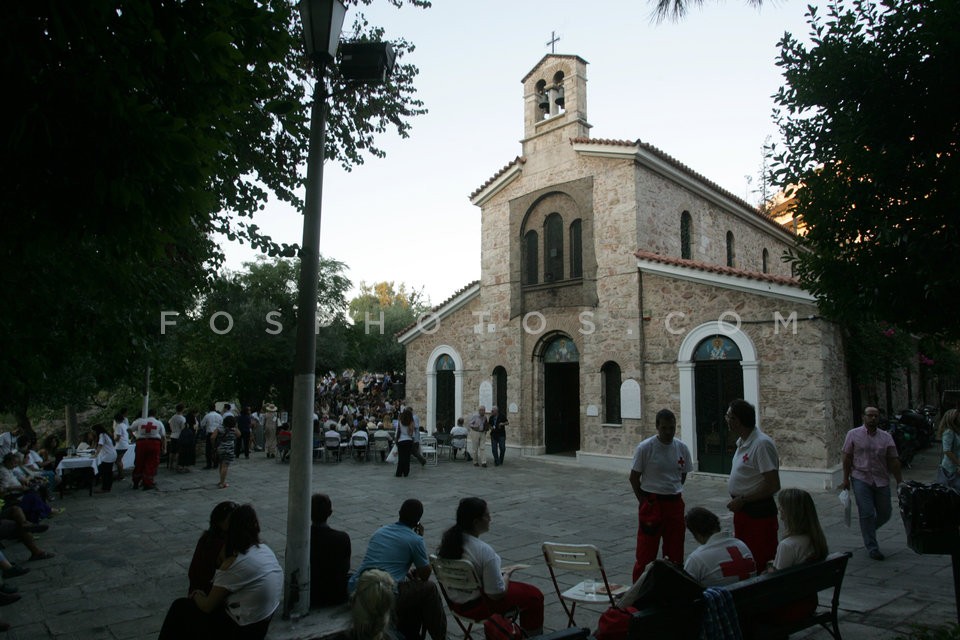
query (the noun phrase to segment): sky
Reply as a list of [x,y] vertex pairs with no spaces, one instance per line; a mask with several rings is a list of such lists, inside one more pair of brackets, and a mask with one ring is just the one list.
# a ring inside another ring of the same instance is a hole
[[[423,292],[435,306],[480,276],[480,209],[469,203],[469,195],[520,153],[523,130],[522,79],[550,49],[546,43],[555,32],[557,54],[577,55],[587,61],[587,115],[592,138],[639,139],[657,147],[734,194],[756,203],[764,141],[779,139],[772,115],[774,94],[783,81],[776,60],[784,31],[806,40],[806,1],[767,1],[758,10],[739,0],[707,3],[678,22],[652,23],[651,5],[641,0],[549,0],[434,0],[432,9],[399,8],[381,0],[361,9],[350,8],[346,24],[358,10],[386,30],[386,38],[405,38],[417,47],[404,61],[418,65],[417,94],[430,112],[414,119],[409,139],[386,133],[379,141],[387,157],[371,157],[348,173],[330,161],[325,165],[320,250],[323,255],[345,263],[356,294],[361,282],[392,281]],[[271,204],[255,221],[278,242],[302,242],[302,214],[290,207]],[[226,244],[227,268],[238,269],[257,255],[246,246]]]

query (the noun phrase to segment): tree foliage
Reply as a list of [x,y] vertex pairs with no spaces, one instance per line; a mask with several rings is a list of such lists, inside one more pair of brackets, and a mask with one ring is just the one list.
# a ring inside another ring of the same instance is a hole
[[[659,22],[666,20],[679,20],[685,17],[690,9],[696,7],[700,7],[704,4],[704,0],[655,0],[652,17],[654,21]],[[746,0],[746,3],[750,6],[758,8],[763,4],[763,0]]]
[[[0,375],[0,410],[14,410],[22,421],[30,404],[66,402],[140,373],[162,348],[158,330],[162,311],[187,311],[214,280],[224,257],[216,233],[253,246],[271,255],[296,255],[297,246],[279,245],[261,233],[254,218],[270,198],[301,206],[299,193],[304,177],[312,92],[294,3],[284,0],[96,0],[88,2],[39,1],[6,4],[0,27],[0,47],[8,95],[16,96],[16,108],[8,109],[0,169],[5,179],[2,218],[8,226],[0,238],[0,286],[9,294],[0,312],[0,349],[6,360]],[[412,85],[418,69],[402,61],[412,45],[395,41],[399,64],[388,84],[380,86],[345,86],[333,73],[326,156],[348,167],[363,161],[364,154],[383,155],[374,140],[388,128],[406,137],[410,118],[424,112]],[[384,33],[360,17],[345,38],[376,40]],[[422,0],[388,0],[395,5],[430,6]]]
[[349,302],[349,314],[353,323],[351,334],[351,361],[354,367],[370,371],[402,371],[405,367],[405,348],[396,341],[395,333],[416,321],[421,314],[429,308],[429,301],[425,299],[422,289],[408,290],[404,282],[397,287],[391,280],[369,284],[362,282],[360,288],[360,294]]
[[[209,401],[237,398],[241,403],[258,406],[267,399],[290,407],[293,383],[292,364],[295,354],[297,289],[299,260],[278,258],[245,263],[243,271],[218,276],[196,310],[175,319],[176,324],[165,329],[154,384],[165,393],[197,406],[206,406]],[[342,274],[346,266],[337,261],[321,258],[318,285],[318,367],[339,368],[343,363],[343,348],[331,348],[344,342],[346,329],[344,318],[346,294],[352,283]]]
[[883,321],[914,333],[959,337],[960,327],[945,310],[956,309],[960,293],[960,231],[954,213],[960,192],[960,112],[957,108],[956,62],[960,57],[960,4],[952,0],[910,1],[906,0],[858,1],[830,3],[824,18],[815,7],[809,7],[810,45],[788,34],[782,39],[778,65],[782,67],[786,84],[777,92],[775,116],[784,139],[783,149],[775,153],[775,182],[802,186],[796,193],[797,214],[804,219],[809,232],[799,240],[803,249],[794,256],[800,280],[818,297],[825,312],[847,325]]

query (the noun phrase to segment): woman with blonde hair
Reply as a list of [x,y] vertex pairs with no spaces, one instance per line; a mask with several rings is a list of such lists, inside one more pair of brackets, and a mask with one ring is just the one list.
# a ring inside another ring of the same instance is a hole
[[375,569],[370,569],[361,574],[351,600],[351,615],[353,628],[350,636],[356,640],[390,640],[397,637],[389,628],[394,604],[394,595],[395,581],[387,572]]
[[779,492],[778,503],[785,530],[785,535],[778,545],[776,555],[770,568],[774,570],[780,570],[801,564],[823,560],[828,555],[828,546],[818,518],[815,505],[810,494],[802,489],[788,488]]
[[941,440],[943,455],[941,462],[938,468],[936,482],[960,491],[960,474],[958,474],[958,466],[960,466],[960,436],[957,431],[960,426],[960,412],[956,409],[950,409],[942,416],[939,426],[939,435]]

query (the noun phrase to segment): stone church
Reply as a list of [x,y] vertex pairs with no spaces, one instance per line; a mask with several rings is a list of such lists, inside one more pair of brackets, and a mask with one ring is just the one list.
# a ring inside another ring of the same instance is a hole
[[795,243],[793,234],[767,216],[662,151],[638,140],[590,139],[586,96],[586,61],[575,55],[548,54],[522,79],[524,130],[521,153],[470,195],[482,218],[481,276],[397,336],[406,349],[407,395],[430,431],[451,426],[459,416],[470,416],[480,404],[497,407],[508,416],[508,455],[567,455],[584,465],[627,469],[636,443],[655,432],[656,411],[668,407],[678,415],[679,435],[690,447],[698,473],[728,474],[736,436],[727,432],[724,415],[728,401],[741,396],[758,407],[758,423],[779,445],[783,485],[823,488],[839,484],[840,446],[852,419],[849,385],[839,327],[820,317],[814,298],[800,286],[781,257]]

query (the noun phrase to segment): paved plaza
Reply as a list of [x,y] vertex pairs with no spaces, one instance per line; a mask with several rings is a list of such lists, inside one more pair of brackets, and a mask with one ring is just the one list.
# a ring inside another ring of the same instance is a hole
[[[206,526],[212,506],[224,499],[253,503],[260,517],[263,538],[283,562],[289,466],[258,453],[231,466],[228,489],[217,489],[217,472],[195,467],[191,474],[178,474],[162,469],[155,492],[133,491],[128,480],[115,483],[113,494],[88,496],[86,491],[69,494],[55,505],[66,509],[50,522],[50,530],[39,537],[40,546],[58,555],[49,561],[26,562],[29,553],[20,543],[6,542],[6,556],[31,568],[31,573],[8,582],[19,587],[23,600],[0,609],[0,619],[13,625],[6,638],[26,640],[124,640],[156,637],[171,600],[186,594],[188,566],[196,540]],[[625,473],[580,468],[564,457],[522,458],[509,453],[504,466],[484,468],[442,459],[437,466],[416,467],[407,479],[394,478],[392,465],[369,462],[313,463],[312,487],[331,496],[335,510],[329,524],[350,533],[353,543],[353,567],[358,566],[370,534],[380,525],[394,521],[402,499],[415,496],[425,503],[424,524],[428,550],[437,548],[443,530],[453,524],[457,502],[462,496],[477,495],[488,501],[492,517],[491,531],[483,536],[507,562],[531,565],[514,577],[538,585],[546,596],[546,629],[562,628],[566,623],[542,558],[540,544],[544,541],[591,543],[599,546],[613,582],[628,583],[632,567],[636,528],[636,504]],[[841,629],[845,639],[889,640],[909,631],[912,624],[941,624],[957,620],[949,556],[921,556],[908,549],[898,515],[879,532],[886,562],[869,561],[861,545],[855,510],[852,528],[845,527],[835,491],[814,494],[831,551],[853,551],[841,596]],[[692,475],[685,489],[687,507],[701,505],[716,511],[728,527],[724,478]],[[296,622],[275,619],[267,638],[274,640],[316,637],[327,614],[319,610]],[[938,456],[933,448],[921,455],[905,479],[932,480]],[[578,609],[577,623],[595,628],[599,610]],[[822,630],[794,637],[828,638]],[[462,636],[451,619],[450,638]],[[696,544],[688,534],[685,550],[691,551]]]

